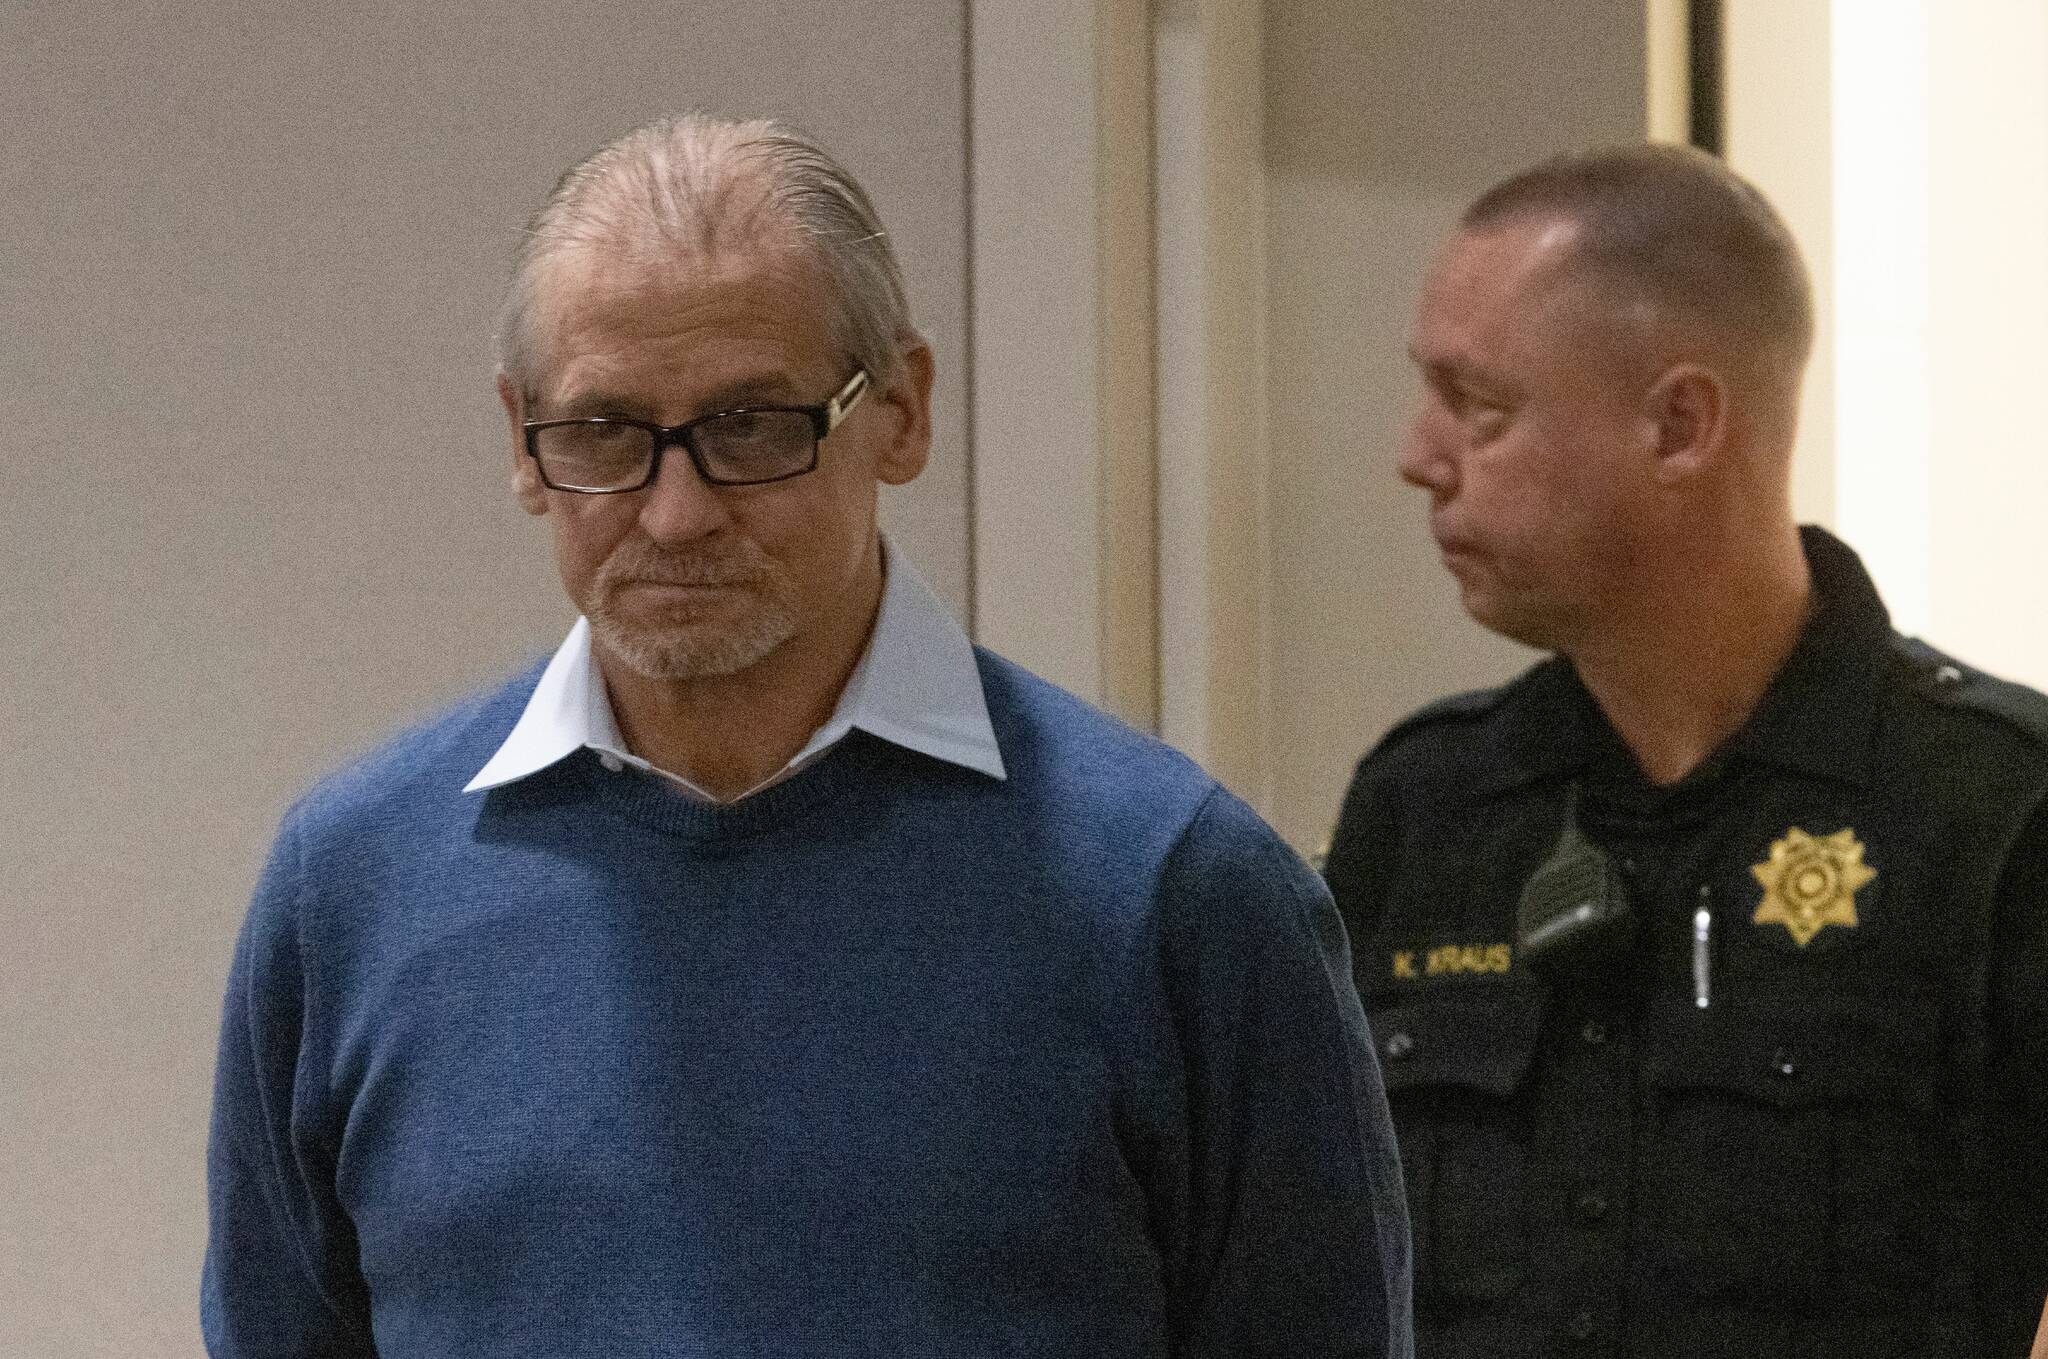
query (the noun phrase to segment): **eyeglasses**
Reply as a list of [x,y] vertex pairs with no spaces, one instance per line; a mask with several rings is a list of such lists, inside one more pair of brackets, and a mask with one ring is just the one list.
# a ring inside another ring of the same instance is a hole
[[680,425],[666,426],[613,417],[527,421],[522,424],[526,453],[534,459],[544,484],[551,489],[586,494],[624,493],[642,489],[658,476],[663,452],[681,444],[702,480],[715,486],[759,485],[804,475],[817,467],[819,442],[833,431],[862,397],[872,382],[866,369],[859,369],[822,404],[805,406],[777,405],[749,406],[708,414]]

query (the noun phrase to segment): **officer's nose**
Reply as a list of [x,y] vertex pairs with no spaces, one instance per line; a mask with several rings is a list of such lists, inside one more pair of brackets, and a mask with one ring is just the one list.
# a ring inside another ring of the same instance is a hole
[[708,535],[729,524],[731,518],[724,491],[704,481],[683,446],[673,445],[664,451],[656,479],[640,493],[642,500],[639,518],[640,527],[656,542],[673,544],[691,541]]
[[1397,466],[1402,479],[1412,485],[1430,492],[1437,499],[1447,498],[1457,485],[1457,442],[1447,424],[1448,414],[1434,398],[1425,398],[1412,418],[1402,443]]

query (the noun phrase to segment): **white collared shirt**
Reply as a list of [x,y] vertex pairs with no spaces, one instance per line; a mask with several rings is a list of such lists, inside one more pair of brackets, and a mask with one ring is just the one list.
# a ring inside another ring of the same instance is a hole
[[[884,590],[869,643],[841,693],[831,716],[781,770],[740,797],[779,783],[824,754],[856,728],[909,749],[1001,779],[1006,778],[970,641],[911,564],[884,538]],[[593,652],[588,620],[580,617],[544,670],[522,714],[500,747],[466,786],[464,792],[487,790],[523,779],[586,747],[596,751],[608,769],[634,767],[660,775],[702,801],[719,801],[695,785],[630,753],[620,732]]]

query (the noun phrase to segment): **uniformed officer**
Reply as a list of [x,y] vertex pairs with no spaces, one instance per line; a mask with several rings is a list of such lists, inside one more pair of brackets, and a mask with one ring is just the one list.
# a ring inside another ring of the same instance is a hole
[[2048,809],[2048,701],[1899,636],[1854,552],[1791,516],[1788,467],[1812,324],[1807,277],[1787,230],[1758,193],[1705,154],[1661,146],[1558,158],[1502,183],[1471,205],[1427,278],[1410,347],[1426,389],[1400,468],[1430,499],[1430,527],[1469,612],[1486,627],[1555,654],[1503,688],[1445,700],[1408,718],[1362,761],[1346,797],[1327,865],[1383,1057],[1411,1196],[1421,1359],[1491,1356],[1980,1356],[2024,1354],[2048,1286]]

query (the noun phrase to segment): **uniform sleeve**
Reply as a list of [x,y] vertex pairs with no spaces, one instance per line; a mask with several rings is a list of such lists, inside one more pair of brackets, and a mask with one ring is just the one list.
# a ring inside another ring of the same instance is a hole
[[219,1048],[207,1162],[209,1231],[202,1276],[201,1322],[212,1359],[374,1359],[365,1288],[357,1268],[354,1232],[334,1197],[332,1156],[295,1130],[295,1102],[302,1091],[300,1061],[306,1003],[299,929],[299,868],[295,834],[289,820],[265,869],[238,941],[228,983]]
[[1344,796],[1324,867],[1325,879],[1352,938],[1364,938],[1377,927],[1386,889],[1385,870],[1395,859],[1396,827],[1370,755],[1360,763]]
[[1136,1024],[1155,1108],[1168,1108],[1144,1173],[1165,1266],[1176,1359],[1328,1359],[1411,1354],[1409,1239],[1400,1175],[1377,1062],[1351,976],[1345,932],[1320,881],[1250,810],[1221,792],[1212,795],[1174,850],[1162,875],[1155,944],[1156,1024]]
[[2048,803],[2037,808],[2008,856],[1998,902],[1998,923],[1992,951],[1991,1000],[1990,1099],[1987,1109],[1988,1192],[1978,1274],[1986,1290],[1982,1302],[1988,1354],[2024,1354],[2048,1295],[2048,1154],[2044,1154],[2044,1129],[2048,1129]]

